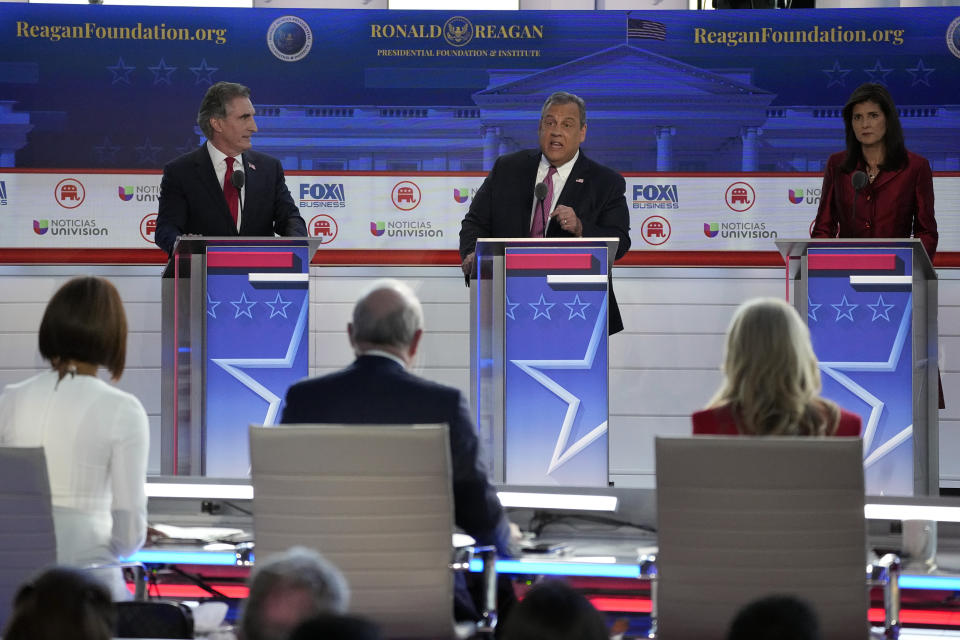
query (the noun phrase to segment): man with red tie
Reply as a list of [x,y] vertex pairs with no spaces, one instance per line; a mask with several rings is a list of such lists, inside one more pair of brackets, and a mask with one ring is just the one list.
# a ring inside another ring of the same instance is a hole
[[[462,223],[460,234],[460,254],[464,273],[469,276],[474,268],[476,239],[483,238],[556,237],[611,237],[620,239],[615,258],[620,259],[630,248],[629,215],[625,197],[625,180],[620,174],[587,158],[579,149],[586,136],[586,111],[584,101],[578,96],[565,92],[555,92],[547,98],[542,108],[538,131],[540,148],[516,152],[499,157],[482,185],[478,190]],[[609,305],[609,333],[613,334],[624,328],[611,285]]]
[[165,166],[161,183],[155,242],[170,255],[178,237],[183,234],[215,236],[307,236],[306,226],[287,188],[282,167],[277,159],[251,150],[251,135],[257,131],[249,88],[236,83],[218,82],[210,87],[203,99],[196,120],[208,141],[201,147],[174,160]]

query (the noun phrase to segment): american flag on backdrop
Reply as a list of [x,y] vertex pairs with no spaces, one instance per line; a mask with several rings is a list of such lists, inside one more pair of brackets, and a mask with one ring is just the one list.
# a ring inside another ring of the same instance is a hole
[[644,19],[632,18],[628,17],[627,24],[627,38],[628,42],[633,39],[660,40],[665,40],[666,36],[666,26],[662,23]]

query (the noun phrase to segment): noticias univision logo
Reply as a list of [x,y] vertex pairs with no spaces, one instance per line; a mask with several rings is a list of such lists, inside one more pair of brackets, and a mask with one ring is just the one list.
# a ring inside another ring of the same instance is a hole
[[33,229],[34,233],[38,235],[42,235],[46,234],[49,228],[48,220],[44,219],[42,220],[38,220],[34,219],[33,222]]
[[118,186],[118,195],[119,199],[125,202],[132,200],[134,196],[134,186]]
[[799,204],[803,202],[804,198],[804,193],[802,189],[788,189],[788,200],[793,204]]
[[385,226],[383,221],[370,221],[370,231],[373,236],[378,237],[382,236],[385,232]]
[[719,232],[719,223],[704,223],[703,228],[705,236],[709,238],[713,238],[717,236]]
[[460,204],[466,203],[469,199],[470,195],[468,189],[454,188],[453,191],[453,197],[456,202]]

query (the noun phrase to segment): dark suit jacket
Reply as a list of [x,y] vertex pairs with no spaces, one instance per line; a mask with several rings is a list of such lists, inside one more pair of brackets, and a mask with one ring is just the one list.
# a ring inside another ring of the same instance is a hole
[[225,199],[222,185],[218,183],[210,156],[205,144],[196,150],[179,157],[165,166],[161,183],[155,243],[170,254],[178,236],[185,234],[197,234],[207,236],[292,236],[303,237],[307,235],[306,226],[286,186],[280,161],[270,156],[250,150],[242,154],[245,185],[240,230],[238,234]]
[[855,191],[852,185],[852,174],[841,173],[840,166],[847,155],[844,151],[830,155],[824,175],[819,208],[811,235],[815,238],[906,238],[915,237],[920,239],[930,258],[934,257],[938,242],[937,224],[934,215],[934,196],[931,170],[928,161],[919,155],[909,152],[907,166],[897,171],[881,171],[874,182],[864,186],[856,196],[856,216],[854,220],[853,206]]
[[[729,405],[709,409],[704,409],[693,414],[692,418],[694,435],[741,435],[736,419]],[[836,431],[833,435],[838,436],[857,437],[861,436],[861,418],[855,414],[841,409],[840,420]]]
[[[529,236],[530,217],[534,201],[534,188],[541,152],[537,149],[517,152],[500,157],[476,194],[462,223],[460,234],[460,254],[462,258],[474,251],[477,238],[488,237],[520,238]],[[625,197],[625,180],[620,174],[587,158],[582,151],[555,203],[571,207],[583,223],[583,237],[614,237],[620,239],[615,259],[621,258],[630,249],[629,214]],[[624,329],[611,281],[609,307],[609,333],[613,334]],[[556,219],[551,219],[547,228],[547,237],[573,237],[561,228]]]
[[464,399],[459,390],[428,381],[408,372],[398,363],[388,358],[372,355],[360,356],[350,367],[328,375],[299,382],[288,390],[281,422],[289,424],[330,423],[356,424],[427,423],[447,423],[449,428],[456,524],[483,545],[495,545],[504,555],[509,553],[509,527],[496,493],[478,459],[478,439]]

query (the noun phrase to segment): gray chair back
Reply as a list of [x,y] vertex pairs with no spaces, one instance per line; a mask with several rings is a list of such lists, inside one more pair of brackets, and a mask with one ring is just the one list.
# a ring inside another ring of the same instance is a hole
[[56,563],[56,542],[53,522],[50,490],[44,451],[42,447],[0,447],[0,632],[4,627],[11,612],[12,600],[21,584],[40,570]]
[[287,425],[275,427],[250,426],[250,447],[254,500],[255,557],[262,558],[298,544],[316,549],[343,571],[351,590],[350,611],[370,618],[381,626],[386,638],[452,636],[453,575],[450,568],[453,505],[447,425]]
[[868,637],[866,571],[866,534],[861,440],[853,438],[742,437],[657,438],[655,443],[658,518],[657,601],[658,636],[664,640],[695,638],[702,640],[723,639],[736,612],[752,600],[774,594],[794,595],[809,601],[817,612],[825,640]]

